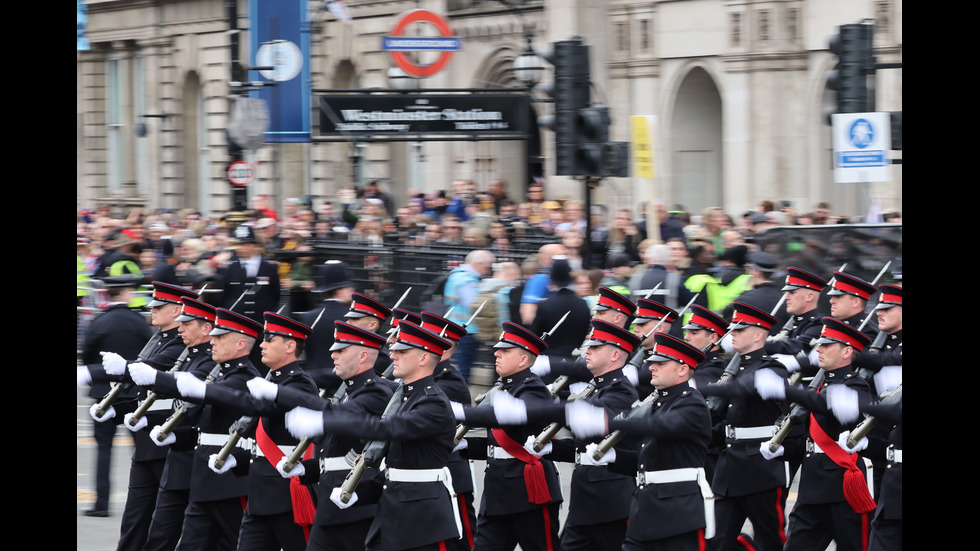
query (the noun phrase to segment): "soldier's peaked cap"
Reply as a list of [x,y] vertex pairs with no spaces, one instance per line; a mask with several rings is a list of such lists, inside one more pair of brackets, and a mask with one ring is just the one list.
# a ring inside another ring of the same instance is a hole
[[833,296],[846,294],[858,297],[864,300],[868,300],[877,290],[872,284],[858,277],[840,272],[834,272],[831,290],[826,294]]
[[147,305],[152,308],[168,304],[172,304],[181,305],[181,298],[185,297],[198,298],[198,293],[179,286],[169,284],[157,281],[151,282],[154,288],[152,301]]
[[878,303],[874,310],[878,310],[890,308],[894,306],[902,306],[902,287],[891,284],[883,284],[878,287],[879,294],[878,299]]
[[391,316],[391,327],[388,332],[389,336],[395,332],[400,321],[405,320],[418,325],[422,325],[422,320],[419,315],[407,310],[400,308],[393,308]]
[[815,275],[795,267],[788,267],[786,279],[782,291],[790,291],[799,288],[806,288],[820,292],[828,284],[825,280]]
[[389,349],[393,351],[414,348],[422,349],[441,356],[445,351],[449,349],[452,345],[449,341],[440,337],[431,331],[409,321],[402,320],[399,324],[397,329],[397,340]]
[[386,340],[383,336],[343,321],[338,320],[334,322],[334,343],[330,349],[331,351],[343,349],[351,345],[357,345],[379,350],[385,344]]
[[850,346],[859,352],[871,342],[869,338],[855,328],[840,320],[829,316],[822,319],[824,326],[818,339],[816,345],[831,343],[839,343]]
[[273,312],[264,312],[264,333],[278,335],[305,341],[312,333],[312,328],[300,322]]
[[678,318],[678,313],[674,310],[663,304],[653,300],[643,298],[639,298],[636,302],[637,309],[634,322],[639,323],[644,323],[651,320],[658,320],[666,318],[665,323],[674,323]]
[[728,323],[720,316],[705,307],[696,304],[692,304],[691,309],[692,315],[688,322],[683,328],[684,330],[699,329],[703,329],[711,331],[722,337],[727,331]]
[[216,316],[215,327],[210,333],[213,336],[219,335],[231,332],[237,332],[256,339],[261,332],[262,328],[262,324],[248,317],[233,311],[221,308],[216,308],[215,312]]
[[521,325],[511,322],[504,322],[502,325],[502,332],[494,348],[508,348],[519,347],[535,355],[538,355],[547,348],[547,344],[539,337]]
[[627,316],[632,316],[636,310],[636,305],[626,297],[607,287],[598,287],[599,298],[595,308],[598,310],[604,310],[613,309],[621,312]]
[[694,370],[700,362],[704,360],[705,355],[702,351],[683,340],[675,337],[667,333],[658,333],[654,335],[655,343],[650,354],[645,360],[655,362],[661,362],[670,360],[674,360],[685,364]]
[[358,318],[368,316],[375,317],[383,324],[391,314],[391,310],[380,302],[366,295],[359,293],[352,293],[352,301],[348,311],[345,315],[346,318]]
[[603,320],[593,319],[591,322],[591,330],[584,345],[588,347],[610,344],[630,353],[638,347],[642,339],[632,332],[618,325],[607,322]]
[[210,322],[214,325],[216,317],[215,307],[197,299],[189,297],[181,297],[182,310],[181,315],[175,320],[181,322],[190,321],[196,319]]
[[444,338],[458,343],[467,332],[466,329],[459,325],[433,313],[427,312],[422,312],[421,317],[422,322],[421,327],[428,329],[440,335]]
[[759,327],[768,331],[778,321],[773,316],[759,309],[744,303],[736,301],[732,303],[734,311],[730,328],[735,329],[739,329],[749,327]]

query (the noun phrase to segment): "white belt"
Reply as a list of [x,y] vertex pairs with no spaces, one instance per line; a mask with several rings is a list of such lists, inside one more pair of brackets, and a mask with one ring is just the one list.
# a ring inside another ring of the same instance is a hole
[[678,468],[658,471],[639,471],[637,477],[639,486],[644,486],[650,484],[659,484],[688,481],[696,481],[701,491],[704,504],[705,519],[706,523],[705,534],[706,539],[712,538],[715,533],[714,498],[703,468]]
[[728,424],[726,427],[726,437],[737,440],[745,440],[769,438],[775,435],[776,427],[773,425],[757,427],[734,427]]
[[320,473],[324,473],[334,471],[341,471],[348,470],[353,466],[348,463],[345,457],[321,457],[319,460]]
[[[280,445],[276,447],[278,447],[280,451],[282,451],[285,456],[289,456],[295,450],[295,446],[285,445]],[[264,457],[265,455],[260,447],[256,445],[254,448],[254,455],[257,457]]]
[[886,449],[886,458],[889,462],[898,463],[902,463],[902,449],[896,449],[890,447]]
[[[198,438],[198,445],[213,446],[218,446],[223,447],[232,436],[229,434],[199,433]],[[251,450],[254,444],[254,440],[251,438],[240,438],[235,446],[247,450]]]
[[387,468],[385,472],[387,480],[394,482],[442,482],[446,488],[450,497],[459,539],[463,536],[460,512],[455,499],[452,484],[452,476],[447,466],[440,469],[409,469]]
[[173,399],[156,399],[150,406],[147,411],[159,411],[164,410],[169,411],[173,409]]
[[488,445],[487,457],[495,459],[514,459],[516,458],[500,446]]

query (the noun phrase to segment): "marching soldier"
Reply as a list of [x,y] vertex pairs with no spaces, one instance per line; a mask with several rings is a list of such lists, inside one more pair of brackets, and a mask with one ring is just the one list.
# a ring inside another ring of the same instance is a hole
[[[356,502],[342,503],[334,493],[341,487],[352,468],[346,456],[361,455],[366,442],[362,438],[343,435],[328,431],[316,440],[316,454],[293,465],[289,471],[285,471],[285,459],[278,462],[277,469],[283,477],[296,477],[303,485],[316,486],[317,496],[316,516],[310,534],[308,547],[309,551],[362,551],[371,523],[377,512],[377,498],[384,482],[376,465],[369,465],[355,489],[360,496]],[[327,410],[379,417],[391,398],[395,385],[375,374],[376,356],[386,340],[382,336],[343,321],[334,321],[335,332],[332,356],[336,372],[343,382],[342,393],[325,399],[320,397],[311,398],[307,392],[299,393],[288,387],[274,388],[262,381],[253,381],[249,385],[254,396],[274,399],[281,409],[303,407],[317,411]]]
[[[435,383],[433,373],[440,358],[451,343],[431,332],[404,320],[399,322],[397,339],[390,349],[394,364],[393,376],[402,380],[381,418],[328,409],[320,411],[299,407],[287,414],[287,427],[294,436],[316,438],[328,433],[388,442],[385,476],[387,481],[378,501],[378,508],[363,547],[372,551],[429,550],[444,549],[446,540],[461,538],[459,514],[452,499],[452,481],[446,466],[452,449],[456,425],[448,399]],[[349,500],[356,503],[356,491]]]
[[[452,402],[470,405],[472,396],[467,382],[452,362],[452,356],[457,347],[462,335],[466,332],[465,328],[433,313],[422,312],[421,316],[422,322],[421,327],[439,335],[451,343],[451,347],[443,354],[436,368],[434,375],[435,382]],[[454,494],[457,506],[461,514],[463,537],[457,540],[447,542],[447,549],[472,549],[474,542],[474,532],[476,525],[476,515],[474,503],[474,482],[470,464],[465,451],[467,443],[464,438],[450,454],[448,465],[452,477]]]
[[[129,478],[129,490],[123,515],[118,550],[141,550],[147,537],[168,451],[155,445],[150,441],[149,430],[133,430],[134,446]],[[152,300],[148,305],[151,311],[150,323],[159,330],[159,342],[140,359],[141,364],[155,370],[166,371],[173,369],[182,351],[186,348],[179,334],[177,320],[181,312],[181,297],[197,298],[197,293],[177,286],[155,281]],[[145,389],[138,389],[135,400],[116,402],[100,419],[94,407],[91,412],[96,420],[102,422],[115,416],[115,423],[122,422],[147,396]],[[130,364],[120,356],[110,353],[103,356],[104,375],[117,379],[124,385],[131,385],[133,380],[126,376],[126,370]],[[162,408],[147,412],[147,422],[155,424],[165,420],[168,412]],[[100,375],[93,372],[93,379],[101,379]]]
[[[307,534],[314,517],[314,508],[309,489],[298,482],[294,483],[280,476],[276,466],[282,458],[292,453],[299,442],[285,429],[284,412],[271,400],[253,397],[249,389],[239,389],[224,385],[209,385],[196,378],[189,378],[180,386],[183,395],[249,417],[245,426],[240,419],[235,428],[239,436],[254,437],[256,445],[249,451],[234,449],[222,465],[216,468],[215,462],[208,463],[217,474],[228,477],[248,477],[248,499],[238,537],[238,551],[269,549],[270,545],[285,551],[304,551],[307,546]],[[265,383],[278,388],[289,388],[316,398],[318,390],[312,378],[301,369],[298,360],[311,328],[292,319],[267,311],[264,315],[263,340],[260,346],[263,363],[270,369],[268,379],[258,378],[249,382],[248,386]]]
[[[192,465],[197,437],[196,425],[200,411],[199,406],[164,398],[154,401],[154,407],[170,405],[169,414],[174,416],[178,409],[185,408],[181,416],[181,423],[167,434],[161,437],[163,427],[157,423],[150,431],[150,441],[168,450],[146,543],[143,551],[172,551],[176,547],[182,528],[185,510],[189,501]],[[179,323],[178,332],[186,348],[187,354],[180,366],[180,371],[193,373],[203,379],[214,370],[215,363],[211,354],[210,333],[215,323],[215,307],[190,297],[181,297],[182,313],[177,319]],[[127,414],[127,428],[141,429],[149,424],[145,416],[134,427],[130,427],[130,418]]]
[[[392,313],[390,309],[378,301],[366,295],[358,293],[352,293],[352,298],[348,312],[344,316],[348,323],[362,328],[373,333],[380,334],[382,328]],[[378,376],[382,376],[391,362],[387,346],[383,346],[379,351],[374,370]]]
[[[655,334],[650,332],[656,327],[657,333],[669,333],[679,316],[677,312],[663,304],[649,299],[641,298],[636,300],[637,308],[633,328],[634,333],[642,339],[642,350],[637,350],[637,356],[631,359],[625,368],[630,379],[636,381],[639,400],[643,400],[655,390],[651,382],[651,373],[644,361],[655,344]],[[638,365],[633,365],[634,361]]]
[[[182,551],[236,547],[245,504],[248,494],[248,478],[217,474],[209,466],[212,455],[216,455],[229,439],[230,429],[240,416],[235,411],[226,409],[214,404],[203,404],[198,430],[190,487],[189,502],[186,510],[178,549]],[[250,318],[223,308],[217,308],[215,328],[211,332],[212,358],[220,367],[220,373],[212,385],[226,386],[239,391],[246,389],[247,381],[260,375],[249,359],[250,352],[262,330],[262,325]],[[138,363],[130,365],[130,374],[135,382],[162,394],[177,397],[195,403],[203,403],[201,399],[185,395],[183,389],[192,392],[198,385],[188,382],[187,377],[198,379],[198,374],[184,372],[164,373]],[[251,438],[241,438],[236,445],[243,450],[250,449],[254,442]]]
[[[524,446],[528,439],[537,436],[544,427],[544,423],[524,424],[497,418],[494,411],[490,411],[496,421],[489,421],[482,415],[488,408],[472,408],[458,407],[457,419],[471,426],[490,426],[495,422],[504,427],[490,430],[485,438],[468,437],[470,458],[487,460],[484,478],[484,487],[478,517],[474,551],[489,549],[513,549],[519,544],[524,551],[552,550],[558,545],[559,509],[562,499],[558,473],[552,461],[532,454]],[[484,399],[493,403],[497,393],[506,393],[532,407],[538,407],[552,404],[552,392],[530,368],[547,346],[545,342],[522,326],[511,322],[504,322],[501,335],[495,347],[496,369],[501,386]]]
[[865,317],[869,315],[866,311],[869,299],[877,290],[875,286],[858,277],[837,271],[834,275],[828,295],[830,299],[831,310],[830,315],[855,328],[864,327],[860,330],[872,341],[878,332],[876,321],[873,315],[869,320],[865,321]]
[[571,403],[568,407],[571,430],[581,438],[619,430],[642,437],[644,441],[638,453],[612,448],[597,462],[607,465],[610,472],[637,476],[639,483],[630,503],[628,524],[621,549],[625,551],[684,549],[704,549],[706,538],[712,538],[714,520],[710,485],[703,467],[711,434],[711,417],[704,398],[691,383],[692,373],[703,362],[704,354],[697,348],[669,334],[657,333],[648,361],[652,383],[659,394],[648,414],[622,417],[590,405]]
[[[776,333],[767,338],[766,351],[781,361],[792,371],[797,368],[788,360],[784,361],[782,356],[797,356],[796,364],[813,364],[806,359],[813,347],[812,343],[819,335],[823,325],[821,319],[826,316],[819,311],[820,294],[827,283],[824,279],[795,267],[788,267],[786,279],[782,291],[786,293],[785,298],[786,311],[790,318],[789,324]],[[814,364],[814,369],[805,369],[804,376],[813,376],[816,371]]]
[[845,442],[854,424],[842,424],[827,407],[828,400],[834,400],[835,386],[846,386],[857,393],[859,403],[868,403],[871,399],[869,384],[854,373],[853,361],[871,341],[854,327],[832,317],[825,317],[823,330],[817,344],[820,366],[826,376],[816,389],[787,388],[784,378],[764,369],[755,373],[755,387],[761,397],[782,400],[788,397],[808,408],[811,413],[805,423],[808,436],[804,442],[792,438],[772,452],[767,441],[760,445],[761,454],[770,460],[785,454],[796,454],[803,457],[797,501],[789,517],[786,551],[826,549],[832,540],[836,543],[837,549],[859,551],[866,549],[868,533],[868,514],[876,507],[867,483],[864,461],[857,454],[867,446],[866,437],[852,449]]
[[[760,444],[774,436],[776,420],[789,409],[785,401],[765,401],[757,395],[734,394],[720,411],[713,411],[713,444],[723,444],[711,485],[715,498],[716,536],[710,540],[709,549],[725,551],[735,549],[746,518],[752,522],[754,542],[758,549],[765,551],[781,549],[785,540],[783,496],[789,487],[786,465],[781,461],[767,461],[758,451]],[[785,379],[789,374],[783,365],[765,353],[766,338],[777,319],[767,313],[736,301],[731,325],[732,347],[738,355],[738,368],[730,382],[706,385],[701,394],[722,393],[751,384],[755,372],[767,367]]]
[[[718,382],[724,371],[728,361],[721,357],[720,341],[727,331],[728,323],[717,314],[702,306],[693,303],[691,307],[692,314],[687,324],[684,325],[684,341],[694,347],[704,355],[703,359],[698,362],[690,379],[694,387],[698,389],[706,388],[710,384]],[[716,442],[708,448],[704,468],[709,483],[713,478],[722,445]]]
[[[98,404],[110,390],[110,378],[104,375],[104,358],[110,352],[123,358],[135,361],[153,335],[153,331],[143,316],[128,305],[135,290],[140,285],[140,280],[129,274],[120,276],[110,276],[103,279],[110,302],[109,306],[93,320],[85,332],[80,358],[82,365],[77,368],[77,386],[89,385],[89,396],[97,401],[92,407],[97,408]],[[96,472],[96,499],[93,507],[83,512],[88,517],[109,517],[108,510],[111,478],[110,473],[113,441],[117,425],[113,422],[101,422],[93,420],[93,432],[97,447]],[[120,398],[130,400],[135,397],[135,389],[120,394]],[[93,380],[93,373],[99,376],[101,380]]]

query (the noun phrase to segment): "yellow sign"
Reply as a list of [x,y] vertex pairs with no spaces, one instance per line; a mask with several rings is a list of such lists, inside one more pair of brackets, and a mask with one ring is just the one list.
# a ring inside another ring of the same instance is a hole
[[655,175],[652,134],[652,126],[653,118],[650,116],[631,116],[631,125],[632,141],[631,148],[633,159],[633,172],[637,177],[642,178],[653,179]]

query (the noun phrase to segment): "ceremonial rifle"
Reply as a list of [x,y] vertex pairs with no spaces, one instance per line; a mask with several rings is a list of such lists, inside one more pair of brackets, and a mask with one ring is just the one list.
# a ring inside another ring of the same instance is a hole
[[[161,427],[161,431],[157,435],[158,442],[163,442],[169,435],[180,423],[187,412],[188,402],[183,402],[179,408],[169,417]],[[216,363],[205,379],[205,383],[209,384],[216,380],[220,373],[221,367],[221,363]]]
[[[96,410],[96,416],[102,417],[122,393],[132,387],[134,383],[121,381],[115,383],[105,397],[100,401]],[[159,343],[163,336],[162,329],[158,327],[143,348],[134,362],[139,362],[143,360],[146,355],[150,354]]]
[[[140,404],[131,417],[126,421],[129,427],[135,427],[138,423],[149,410],[158,397],[154,392],[148,390],[147,397]],[[181,365],[183,364],[189,353],[191,347],[185,347],[168,373],[173,373],[180,369]]]
[[[846,441],[848,447],[853,449],[861,439],[865,437],[874,427],[878,420],[873,416],[867,415],[850,434]],[[880,405],[893,405],[901,402],[902,398],[902,384],[899,384],[896,388],[881,395]]]

